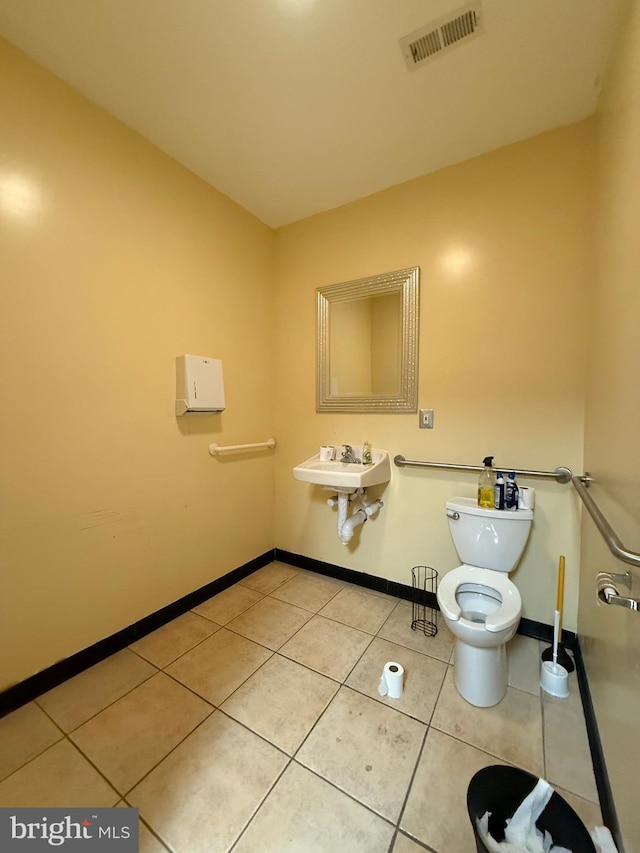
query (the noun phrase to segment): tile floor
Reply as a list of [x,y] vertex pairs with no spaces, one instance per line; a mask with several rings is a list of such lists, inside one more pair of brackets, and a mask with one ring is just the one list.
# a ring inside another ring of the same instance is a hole
[[[510,643],[510,686],[503,702],[491,709],[472,708],[457,695],[452,678],[452,639],[443,625],[434,639],[410,630],[411,606],[406,602],[274,562],[150,635],[0,720],[0,806],[132,806],[140,809],[141,853],[218,853],[340,852],[385,853],[473,853],[475,847],[465,799],[469,778],[484,765],[510,763],[546,777],[573,806],[590,829],[601,821],[578,687],[573,673],[567,701],[539,694],[540,643],[518,636]],[[401,661],[406,673],[404,695],[397,701],[377,695],[381,669],[387,660]]]

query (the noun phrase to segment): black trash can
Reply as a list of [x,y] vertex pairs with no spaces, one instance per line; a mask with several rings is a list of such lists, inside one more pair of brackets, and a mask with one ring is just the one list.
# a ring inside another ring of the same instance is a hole
[[[520,804],[531,792],[538,781],[537,777],[521,769],[498,765],[486,767],[477,772],[470,781],[467,794],[468,811],[474,832],[478,853],[490,853],[478,834],[477,822],[487,811],[491,813],[488,824],[490,835],[498,842],[503,841],[506,820],[511,818]],[[596,849],[586,828],[576,813],[555,790],[536,823],[539,830],[550,832],[554,845],[565,847],[573,853],[596,853]]]

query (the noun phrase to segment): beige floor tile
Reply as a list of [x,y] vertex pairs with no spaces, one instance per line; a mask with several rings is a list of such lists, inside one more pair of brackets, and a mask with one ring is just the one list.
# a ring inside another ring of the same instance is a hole
[[373,595],[358,589],[351,587],[343,589],[324,606],[320,612],[321,615],[366,632],[374,634],[378,631],[397,603],[395,600]]
[[320,616],[315,616],[300,629],[297,634],[279,650],[282,654],[338,681],[345,679],[372,639],[370,635]]
[[219,629],[219,625],[192,612],[188,612],[178,617],[130,646],[132,650],[159,668],[163,668]]
[[467,788],[472,777],[477,771],[486,766],[504,763],[493,756],[431,728],[428,733],[400,823],[400,828],[440,853],[468,853],[475,849],[474,833],[468,814],[466,803]]
[[193,612],[220,625],[224,625],[264,597],[261,593],[239,584],[235,584],[194,608]]
[[540,670],[542,662],[540,656],[540,645],[538,640],[519,635],[515,635],[507,645],[508,667],[508,685],[538,696],[540,692]]
[[0,780],[5,778],[62,738],[63,734],[60,730],[34,702],[31,702],[0,719]]
[[[443,662],[379,638],[375,638],[347,679],[347,685],[395,709],[429,724],[448,665]],[[401,664],[405,672],[402,696],[398,699],[392,699],[387,696],[381,697],[377,691],[384,666],[387,661],[394,661]]]
[[577,685],[574,672],[570,677],[570,696],[565,700],[552,697],[543,692],[544,748],[546,777],[551,784],[560,787],[594,803],[598,803],[598,797],[585,722]]
[[142,683],[157,672],[156,668],[128,649],[123,649],[39,697],[36,702],[66,733],[71,731]]
[[66,738],[54,745],[0,783],[0,807],[105,807],[113,807],[119,798],[118,794]]
[[266,595],[272,592],[283,584],[297,575],[298,571],[296,568],[279,562],[274,562],[258,570],[239,582],[242,585],[248,587]]
[[178,747],[133,790],[127,799],[140,810],[141,817],[175,853],[222,853],[230,848],[286,765],[286,756],[244,727],[217,711]]
[[295,752],[337,691],[339,686],[336,682],[282,656],[274,655],[253,675],[221,706],[222,710],[291,755]]
[[409,786],[426,730],[425,725],[385,706],[346,687],[342,687],[297,754],[297,760],[387,819],[397,821]]
[[166,668],[166,672],[216,706],[220,704],[267,660],[273,654],[270,650],[224,628]]
[[212,712],[211,706],[164,674],[159,673],[76,730],[71,737],[80,749],[123,795],[203,720]]
[[227,628],[275,651],[277,650],[301,628],[312,616],[310,612],[269,596],[264,598],[243,613],[227,624]]
[[330,851],[344,851],[350,853],[387,853],[394,829],[391,825],[293,761],[284,772],[234,849],[234,853],[326,853]]
[[341,589],[342,585],[337,581],[308,573],[300,574],[271,593],[273,597],[310,611],[317,612],[331,600]]
[[499,704],[489,708],[478,708],[466,702],[456,690],[453,677],[453,667],[449,668],[430,724],[440,730],[537,775],[543,775],[542,719],[539,698],[524,691],[509,687],[505,696]]
[[[167,853],[168,848],[163,844],[156,837],[140,819],[138,822],[139,845],[139,849],[138,853]],[[115,806],[118,808],[125,808],[130,807],[128,803],[122,800]]]
[[142,821],[139,821],[139,853],[167,853],[168,848],[157,839],[147,828]]
[[438,633],[432,637],[425,636],[421,630],[411,630],[412,614],[412,604],[400,601],[378,632],[378,636],[382,638],[446,662],[449,661],[453,648],[454,642],[452,635],[446,628],[443,618],[439,617],[438,626]]

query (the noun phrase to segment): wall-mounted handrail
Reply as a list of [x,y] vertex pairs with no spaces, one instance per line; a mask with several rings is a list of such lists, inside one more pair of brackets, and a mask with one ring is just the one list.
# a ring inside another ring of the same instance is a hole
[[572,476],[572,482],[581,499],[596,525],[611,552],[615,557],[623,562],[633,566],[640,567],[640,553],[633,552],[625,547],[591,496],[588,491],[587,485],[591,479],[588,475],[584,477]]
[[[407,460],[403,455],[396,455],[394,458],[394,464],[399,467],[407,467],[428,468],[474,472],[480,472],[484,470],[484,466],[473,466],[429,461]],[[508,466],[499,466],[501,470],[509,472],[513,471],[519,476],[527,478],[529,477],[547,479],[553,479],[562,484],[571,482],[572,478],[572,473],[570,469],[565,467],[558,467],[552,472],[520,469]]]
[[214,443],[209,446],[209,450],[210,454],[215,456],[219,453],[238,451],[254,450],[268,448],[273,449],[276,445],[276,439],[271,437],[265,441],[253,443],[242,444],[221,446]]

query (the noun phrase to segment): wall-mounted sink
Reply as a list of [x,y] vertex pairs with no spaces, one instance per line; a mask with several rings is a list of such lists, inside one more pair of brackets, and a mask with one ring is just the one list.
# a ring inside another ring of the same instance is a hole
[[[323,486],[334,489],[338,492],[352,492],[359,488],[364,488],[389,481],[391,477],[391,470],[389,456],[386,451],[373,448],[372,453],[373,464],[365,465],[355,463],[346,463],[339,460],[327,461],[322,461],[319,453],[293,468],[293,474],[295,479]],[[354,454],[357,458],[361,458],[363,448],[353,446]]]

